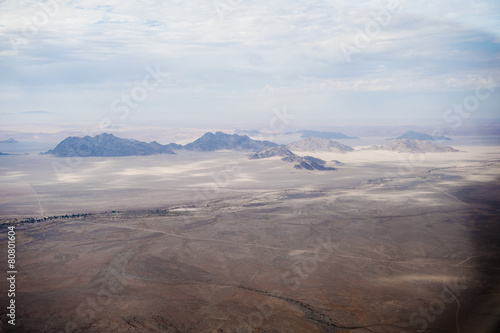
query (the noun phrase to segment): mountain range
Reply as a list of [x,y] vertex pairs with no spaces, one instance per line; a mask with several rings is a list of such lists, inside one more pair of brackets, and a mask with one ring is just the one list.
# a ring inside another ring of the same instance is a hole
[[445,152],[457,152],[459,151],[451,147],[437,144],[432,142],[421,140],[399,139],[388,144],[381,146],[377,146],[375,145],[364,149],[371,150],[384,150],[397,152],[402,153],[422,153]]
[[[254,140],[245,135],[229,134],[221,132],[213,133],[209,132],[194,141],[183,146],[175,143],[163,145],[155,141],[148,143],[132,139],[123,139],[107,133],[103,133],[92,137],[88,136],[82,137],[69,137],[60,142],[55,148],[44,153],[62,157],[78,156],[82,157],[95,156],[107,157],[130,156],[161,154],[173,154],[177,151],[182,150],[204,152],[210,152],[220,150],[251,151],[259,153],[252,158],[262,158],[278,156],[289,162],[295,162],[307,169],[325,170],[324,163],[326,162],[296,155],[290,150],[299,151],[326,152],[343,153],[355,150],[351,147],[329,139],[309,137],[290,144],[285,147],[269,141]],[[433,152],[451,152],[458,151],[450,147],[439,145],[428,141],[409,139],[397,139],[385,146],[372,146],[365,149],[416,153]]]
[[175,150],[205,151],[207,152],[227,149],[232,150],[243,150],[256,151],[261,150],[267,147],[274,147],[279,146],[275,143],[250,139],[248,136],[232,135],[221,132],[212,133],[208,132],[198,139],[183,146],[175,143],[171,143],[167,145],[160,144],[155,141],[148,143],[132,139],[127,139],[119,138],[111,134],[105,133],[100,134],[93,137],[87,136],[83,137],[68,137],[58,144],[55,148],[44,153],[54,155],[58,157],[70,157],[74,156],[85,157],[95,156],[106,157],[131,156],[161,154],[175,154]]
[[[309,130],[300,130],[295,132],[285,132],[284,135],[288,135],[301,134],[301,138],[307,138],[312,137],[330,139],[359,139],[358,137],[354,137],[348,136],[342,133],[334,132],[329,132]],[[260,135],[272,135],[274,134],[264,133],[258,130],[249,130],[237,129],[233,132],[236,134],[243,134],[255,136]]]
[[286,146],[289,149],[293,151],[300,151],[323,152],[327,152],[342,153],[351,152],[355,150],[351,147],[333,140],[328,139],[324,138],[308,137],[295,142],[291,143]]

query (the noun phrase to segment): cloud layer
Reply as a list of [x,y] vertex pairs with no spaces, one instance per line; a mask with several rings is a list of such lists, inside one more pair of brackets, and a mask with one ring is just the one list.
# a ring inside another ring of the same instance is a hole
[[[71,115],[75,119],[99,119],[113,113],[112,102],[135,92],[137,99],[127,120],[168,119],[256,120],[267,117],[273,107],[287,106],[300,117],[325,118],[344,115],[348,111],[351,118],[369,118],[414,117],[417,109],[427,118],[439,117],[444,107],[474,90],[480,80],[491,74],[500,79],[499,55],[500,25],[496,22],[500,7],[498,1],[445,1],[433,2],[387,1],[286,1],[206,0],[182,1],[132,0],[124,1],[23,1],[7,0],[0,3],[0,106],[4,112],[22,112],[39,109]],[[165,79],[143,99],[139,94],[148,68],[158,67]],[[495,116],[492,101],[483,105],[483,116]]]

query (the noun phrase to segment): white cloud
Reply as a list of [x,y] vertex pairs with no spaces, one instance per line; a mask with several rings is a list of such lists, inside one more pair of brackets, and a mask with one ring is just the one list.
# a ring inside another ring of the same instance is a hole
[[[401,11],[390,16],[390,22],[385,26],[351,57],[348,64],[339,46],[343,43],[353,44],[358,33],[374,22],[374,13],[387,13],[389,1],[280,1],[266,2],[262,0],[249,1],[203,0],[194,1],[116,0],[65,1],[61,0],[33,1],[8,0],[0,3],[0,21],[4,27],[0,35],[0,94],[6,97],[0,106],[21,112],[33,108],[31,104],[42,103],[43,109],[64,110],[57,100],[78,100],[77,110],[93,108],[97,114],[118,95],[129,90],[143,77],[146,66],[159,65],[171,74],[151,100],[151,109],[146,114],[158,112],[162,105],[185,109],[206,106],[227,115],[234,106],[234,99],[258,95],[265,100],[257,104],[261,107],[273,102],[278,94],[284,103],[313,95],[321,99],[314,103],[328,110],[329,94],[360,92],[435,92],[473,89],[478,77],[498,72],[500,30],[495,17],[499,7],[496,1],[459,1],[419,2],[401,1]],[[19,96],[31,99],[23,109]],[[193,109],[190,114],[200,112]]]

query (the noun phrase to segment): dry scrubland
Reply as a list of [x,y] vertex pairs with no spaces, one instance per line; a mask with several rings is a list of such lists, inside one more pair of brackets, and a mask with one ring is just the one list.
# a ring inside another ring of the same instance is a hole
[[[346,164],[336,171],[318,172],[295,171],[293,166],[278,159],[248,160],[245,153],[225,152],[163,156],[112,158],[86,158],[66,173],[56,176],[50,163],[65,160],[46,156],[2,156],[1,203],[3,220],[83,213],[94,213],[84,217],[72,217],[17,225],[18,282],[18,326],[13,331],[2,316],[2,331],[31,332],[59,332],[74,326],[85,332],[416,332],[488,332],[499,318],[500,202],[500,163],[498,147],[457,147],[466,152],[417,155],[364,151],[342,154],[312,154],[326,160],[338,160]],[[1,294],[1,304],[7,304],[6,294]],[[3,237],[1,248],[7,248]]]

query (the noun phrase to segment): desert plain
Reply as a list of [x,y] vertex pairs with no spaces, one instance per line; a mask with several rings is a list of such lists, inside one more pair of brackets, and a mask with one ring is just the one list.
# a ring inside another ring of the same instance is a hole
[[[17,265],[16,326],[8,325],[6,314],[2,311],[1,331],[8,332],[338,332],[496,332],[500,318],[500,149],[497,144],[482,144],[479,139],[470,144],[465,139],[452,146],[461,152],[417,154],[362,150],[344,154],[310,152],[303,154],[342,162],[335,171],[301,171],[277,158],[249,161],[247,152],[223,151],[207,153],[182,152],[174,155],[116,157],[60,158],[44,155],[9,155],[0,157],[0,189],[1,249],[7,249],[7,225],[16,225],[16,261]],[[2,291],[0,303],[4,309],[9,299]],[[4,278],[2,290],[8,287]]]

